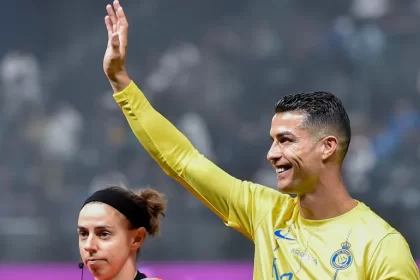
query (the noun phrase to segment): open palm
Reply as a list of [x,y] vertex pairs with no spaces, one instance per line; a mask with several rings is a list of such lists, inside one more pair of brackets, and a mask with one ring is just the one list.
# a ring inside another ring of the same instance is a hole
[[119,73],[125,72],[125,63],[127,46],[128,34],[128,24],[127,19],[119,1],[115,0],[113,3],[113,8],[110,4],[106,6],[107,14],[108,14],[105,18],[105,23],[107,30],[108,35],[108,39],[107,48],[104,57],[103,64],[103,68],[106,75],[110,77]]

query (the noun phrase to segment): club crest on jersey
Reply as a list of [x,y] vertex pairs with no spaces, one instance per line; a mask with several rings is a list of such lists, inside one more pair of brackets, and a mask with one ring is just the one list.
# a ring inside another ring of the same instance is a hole
[[341,244],[342,248],[338,250],[332,255],[331,260],[331,266],[337,270],[343,270],[348,268],[351,264],[353,260],[353,256],[349,250],[351,246],[351,244],[347,241]]

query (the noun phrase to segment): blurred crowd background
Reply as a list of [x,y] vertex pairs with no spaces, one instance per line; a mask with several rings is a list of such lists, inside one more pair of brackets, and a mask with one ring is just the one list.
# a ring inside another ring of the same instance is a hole
[[[353,138],[344,168],[347,186],[354,197],[366,203],[407,238],[415,257],[420,257],[420,84],[420,0],[253,0],[176,0],[121,0],[130,23],[128,67],[132,77],[148,96],[155,107],[177,126],[203,154],[236,177],[275,187],[276,176],[265,158],[270,145],[268,133],[275,102],[287,93],[320,90],[333,92],[341,98],[347,108],[352,124]],[[131,188],[153,187],[165,193],[169,202],[161,236],[147,240],[141,258],[149,260],[253,260],[253,244],[224,224],[177,183],[166,176],[135,139],[116,103],[102,69],[102,59],[107,40],[104,22],[106,0],[89,1],[16,0],[2,2],[2,42],[0,46],[0,262],[78,261],[77,215],[82,202],[91,193],[110,184],[125,184]]]

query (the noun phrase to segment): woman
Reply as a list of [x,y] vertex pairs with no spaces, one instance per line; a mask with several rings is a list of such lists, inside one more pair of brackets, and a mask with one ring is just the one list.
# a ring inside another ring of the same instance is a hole
[[129,280],[150,279],[136,269],[137,256],[147,234],[154,235],[159,232],[160,218],[164,216],[165,202],[163,194],[151,189],[140,190],[135,192],[121,187],[110,187],[96,192],[85,201],[80,212],[78,222],[79,248],[82,262],[94,276],[95,280],[107,279],[116,280]]

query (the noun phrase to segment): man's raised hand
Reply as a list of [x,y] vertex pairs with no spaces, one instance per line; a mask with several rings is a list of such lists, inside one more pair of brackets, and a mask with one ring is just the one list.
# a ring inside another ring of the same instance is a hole
[[128,39],[128,23],[124,12],[118,0],[114,0],[113,6],[109,5],[106,6],[107,14],[105,17],[105,23],[108,35],[108,41],[106,50],[103,61],[103,68],[106,75],[110,81],[115,92],[121,91],[129,84],[130,80],[127,73],[125,64]]

